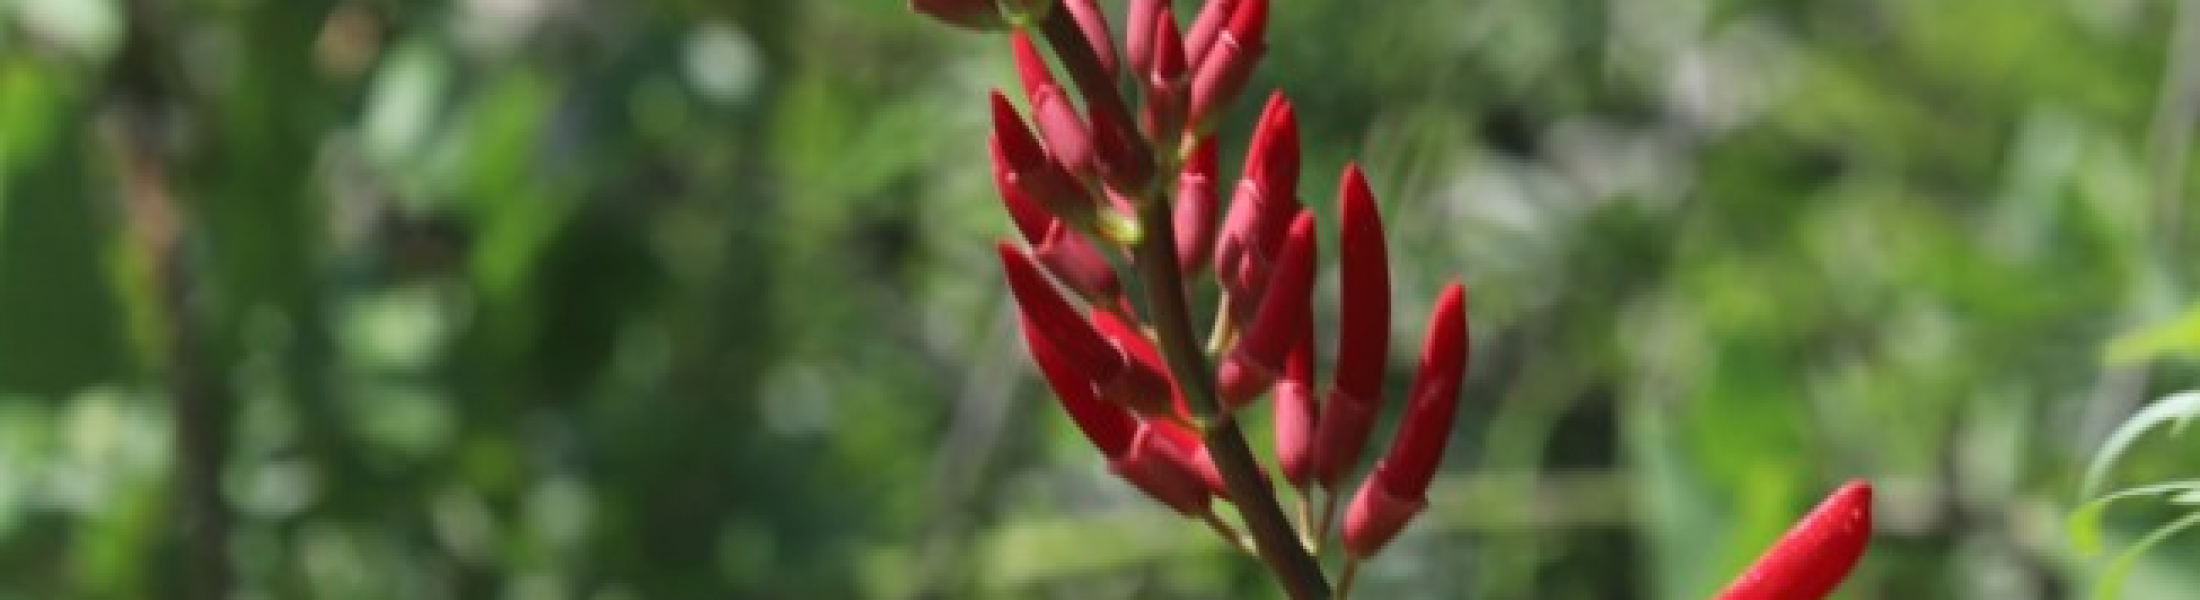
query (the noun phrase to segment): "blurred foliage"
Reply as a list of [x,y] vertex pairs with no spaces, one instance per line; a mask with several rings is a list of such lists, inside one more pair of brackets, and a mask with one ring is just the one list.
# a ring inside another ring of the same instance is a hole
[[[985,598],[1268,597],[1259,568],[1114,480],[1048,402],[1022,358],[985,245],[1009,230],[992,199],[983,156],[983,90],[1011,80],[1000,39],[958,33],[906,13],[900,1],[668,0],[8,0],[0,3],[0,598],[168,598],[184,579],[171,403],[156,339],[165,318],[200,324],[199,360],[227,403],[223,495],[236,512],[229,547],[240,598]],[[1290,93],[1305,127],[1308,203],[1321,210],[1343,160],[1366,164],[1391,227],[1401,357],[1438,286],[1456,274],[1469,284],[1478,353],[1453,453],[1429,514],[1361,575],[1369,598],[1693,598],[1705,596],[1840,479],[1880,483],[1881,537],[1845,593],[1851,598],[2062,598],[2081,590],[2103,565],[2070,550],[2060,531],[2090,451],[2144,399],[2196,386],[2195,210],[2187,208],[2191,123],[2167,74],[2196,60],[2171,43],[2182,9],[2172,0],[1467,0],[1277,0],[1272,47],[1252,86]],[[123,48],[149,32],[166,82],[156,140],[182,211],[189,299],[167,306],[132,266],[126,169],[114,151]],[[2184,598],[2200,587],[2200,541],[2172,538],[2136,563],[2127,598]],[[2190,478],[2194,437],[2159,436],[2127,450],[2112,484]],[[2170,509],[2110,516],[2101,533],[2128,542],[2170,519]],[[1222,124],[1226,139],[1244,140],[1250,105]]]

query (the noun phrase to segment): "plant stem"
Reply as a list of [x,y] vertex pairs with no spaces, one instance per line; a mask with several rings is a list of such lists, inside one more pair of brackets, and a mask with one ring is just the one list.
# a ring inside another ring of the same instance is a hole
[[1359,557],[1349,555],[1344,559],[1336,600],[1345,600],[1349,595],[1351,587],[1355,580],[1360,562]]
[[1176,259],[1172,214],[1166,192],[1156,192],[1139,208],[1139,218],[1147,233],[1136,248],[1134,261],[1146,293],[1158,341],[1180,389],[1201,425],[1207,448],[1262,557],[1293,599],[1318,600],[1329,598],[1330,588],[1318,564],[1299,544],[1293,527],[1288,521],[1235,420],[1221,413],[1211,369],[1197,343],[1184,292],[1185,284]]

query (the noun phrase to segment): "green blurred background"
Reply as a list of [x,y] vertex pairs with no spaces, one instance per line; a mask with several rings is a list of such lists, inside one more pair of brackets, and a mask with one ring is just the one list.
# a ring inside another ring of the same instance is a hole
[[[983,150],[985,89],[1013,85],[1003,38],[950,31],[884,0],[0,0],[0,598],[188,598],[210,566],[228,569],[236,598],[1277,598],[1260,567],[1113,479],[1045,395],[1023,357],[988,245],[1011,230],[992,196]],[[2200,10],[2191,0],[1276,0],[1268,59],[1222,130],[1240,142],[1262,89],[1285,90],[1304,123],[1307,202],[1323,209],[1344,160],[1365,163],[1389,223],[1398,304],[1391,388],[1402,392],[1421,320],[1438,286],[1455,275],[1467,282],[1477,351],[1457,433],[1430,511],[1362,575],[1363,598],[1703,598],[1838,481],[1862,476],[1880,485],[1880,533],[1847,598],[2065,598],[2084,592],[2099,562],[2072,552],[2061,528],[2091,448],[2143,400],[2200,383],[2189,150],[2200,105]],[[2128,590],[2135,599],[2200,596],[2200,541],[2150,553]],[[2133,450],[2117,481],[2190,477],[2194,440],[2162,437]],[[229,514],[212,553],[195,498],[218,497]],[[2126,540],[2173,513],[2137,508],[2111,519]],[[1332,271],[1318,311],[1334,314]]]

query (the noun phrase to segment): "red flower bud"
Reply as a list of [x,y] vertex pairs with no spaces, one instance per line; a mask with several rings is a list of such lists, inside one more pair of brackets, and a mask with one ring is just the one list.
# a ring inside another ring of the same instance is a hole
[[1160,143],[1169,143],[1180,138],[1188,92],[1187,69],[1182,40],[1174,20],[1166,11],[1158,14],[1150,37],[1151,55],[1149,67],[1137,70],[1145,95],[1141,116],[1143,126],[1149,138]]
[[1244,0],[1237,3],[1228,22],[1203,54],[1196,57],[1189,109],[1189,122],[1202,127],[1240,92],[1263,53],[1267,12],[1267,0]]
[[1035,258],[1064,285],[1093,305],[1105,305],[1115,302],[1120,296],[1121,287],[1114,267],[1099,248],[1088,238],[1072,230],[1064,222],[1052,221],[1048,230],[1040,242],[1033,244],[1032,251]]
[[1100,400],[1085,377],[1038,328],[1026,315],[1019,315],[1022,333],[1027,349],[1061,406],[1080,430],[1108,457],[1120,456],[1129,449],[1133,435],[1138,427],[1138,422],[1126,409]]
[[1380,402],[1390,329],[1388,264],[1381,219],[1360,167],[1348,163],[1340,180],[1337,209],[1339,214],[1340,312],[1337,355],[1329,397],[1323,408],[1317,438],[1320,450],[1314,464],[1317,480],[1333,490],[1358,463]]
[[1117,57],[1113,43],[1114,38],[1104,13],[1094,0],[1063,0],[1062,5],[1075,22],[1086,43],[1091,49],[1101,68],[1110,80],[1117,79],[1119,72]]
[[1044,240],[1057,220],[1047,209],[1036,202],[1018,184],[1017,177],[1002,153],[997,136],[989,134],[988,147],[992,157],[992,171],[997,193],[1004,207],[1020,236],[1026,243],[1037,244]]
[[997,90],[991,94],[993,129],[990,146],[997,171],[1006,172],[1005,176],[997,174],[997,178],[1021,190],[1025,196],[1080,231],[1109,235],[1109,240],[1126,230],[1136,228],[1116,215],[1103,212],[1095,196],[1048,155],[1024,124],[1022,118]]
[[1288,355],[1283,376],[1275,385],[1273,425],[1278,469],[1293,486],[1303,489],[1309,485],[1313,458],[1319,450],[1315,446],[1316,414],[1313,365],[1314,346],[1310,311],[1303,316],[1309,321],[1302,327],[1300,339]]
[[1129,0],[1125,15],[1126,26],[1124,51],[1128,65],[1135,76],[1143,77],[1152,69],[1154,53],[1154,31],[1160,20],[1166,19],[1173,25],[1172,9],[1169,0]]
[[1129,363],[1122,376],[1094,380],[1103,399],[1126,407],[1148,420],[1187,422],[1190,413],[1167,375],[1167,366],[1157,349],[1138,327],[1108,312],[1095,310],[1090,315],[1092,324],[1107,342],[1122,352]]
[[1468,351],[1463,288],[1456,282],[1445,286],[1430,317],[1420,365],[1398,433],[1388,453],[1361,486],[1347,512],[1344,531],[1345,548],[1352,556],[1365,557],[1379,552],[1425,504],[1424,496],[1449,438]]
[[1288,100],[1278,92],[1270,96],[1258,120],[1218,243],[1216,259],[1225,287],[1232,293],[1233,314],[1247,319],[1251,305],[1244,303],[1260,296],[1285,231],[1299,206],[1296,197],[1296,183],[1299,171],[1299,146],[1295,113]]
[[1856,480],[1843,485],[1804,517],[1723,592],[1716,597],[1722,600],[1815,600],[1831,594],[1863,555],[1872,534],[1872,487],[1868,481]]
[[1222,479],[1197,436],[1170,423],[1155,421],[1142,422],[1121,406],[1101,400],[1082,373],[1026,315],[1022,320],[1023,337],[1034,360],[1061,405],[1077,427],[1107,457],[1111,471],[1160,502],[1188,515],[1205,512],[1209,498],[1220,494]]
[[[997,246],[1007,281],[1022,315],[1059,353],[1065,362],[1082,374],[1103,399],[1125,404],[1133,410],[1143,413],[1173,414],[1172,388],[1166,374],[1152,354],[1141,355],[1140,348],[1121,336],[1110,336],[1093,321],[1087,320],[1055,291],[1032,256],[1005,242]],[[1142,349],[1149,353],[1153,350],[1148,346]]]
[[1212,472],[1211,462],[1206,462],[1204,449],[1196,443],[1196,436],[1189,445],[1182,437],[1169,434],[1168,426],[1150,421],[1142,423],[1127,452],[1110,456],[1110,470],[1164,504],[1186,515],[1206,513],[1210,498],[1214,495],[1212,483],[1200,470],[1200,465],[1206,464],[1208,471]]
[[1088,177],[1094,173],[1094,137],[1079,114],[1076,106],[1051,77],[1046,62],[1025,32],[1019,30],[1010,34],[1012,54],[1032,112],[1032,116],[1049,156],[1073,175]]
[[1216,232],[1216,149],[1213,137],[1201,137],[1194,145],[1191,154],[1179,176],[1174,217],[1179,267],[1186,276],[1192,276],[1208,266],[1212,258]]
[[1238,0],[1208,0],[1199,13],[1186,33],[1185,46],[1187,63],[1195,68],[1203,63],[1205,57],[1219,35],[1227,25],[1235,11]]
[[1108,112],[1091,109],[1088,113],[1092,122],[1092,138],[1099,174],[1109,186],[1141,198],[1153,182],[1155,172],[1152,154],[1130,122],[1117,120]]
[[1266,288],[1257,314],[1228,356],[1219,374],[1218,393],[1226,410],[1232,410],[1249,402],[1265,390],[1281,372],[1286,355],[1299,340],[1307,324],[1310,306],[1315,250],[1312,214],[1301,208],[1292,223],[1273,277]]

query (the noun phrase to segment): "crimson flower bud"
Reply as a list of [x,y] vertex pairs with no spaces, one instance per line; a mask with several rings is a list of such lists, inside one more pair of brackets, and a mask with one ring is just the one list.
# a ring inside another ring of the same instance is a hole
[[1145,102],[1142,106],[1141,119],[1149,138],[1164,143],[1180,138],[1188,92],[1187,67],[1184,56],[1183,41],[1172,16],[1164,11],[1156,16],[1149,42],[1151,55],[1149,67],[1137,70],[1145,95]]
[[1185,46],[1187,63],[1195,68],[1203,63],[1204,58],[1215,40],[1227,25],[1235,11],[1238,0],[1208,0],[1199,13],[1186,33]]
[[1393,446],[1361,486],[1348,508],[1343,533],[1344,547],[1351,556],[1366,557],[1376,554],[1425,506],[1425,494],[1443,454],[1451,429],[1468,353],[1463,287],[1455,282],[1445,286],[1430,317],[1419,368]]
[[1028,244],[1038,244],[1044,240],[1057,220],[1047,209],[1039,204],[1018,185],[1017,177],[1001,152],[997,134],[989,134],[988,147],[992,157],[992,170],[995,187],[1004,207],[1021,238]]
[[1027,346],[1058,401],[1073,422],[1106,457],[1111,471],[1159,502],[1187,515],[1205,513],[1220,478],[1196,439],[1167,433],[1163,424],[1139,421],[1123,408],[1100,400],[1080,372],[1035,325],[1025,318],[1023,334]]
[[1148,420],[1189,422],[1189,410],[1168,377],[1166,364],[1155,346],[1135,324],[1127,322],[1111,312],[1093,310],[1090,315],[1093,326],[1108,343],[1122,352],[1129,364],[1124,376],[1095,380],[1097,390],[1103,399],[1126,407]]
[[1265,290],[1258,312],[1224,362],[1218,376],[1218,392],[1225,410],[1233,410],[1249,402],[1266,390],[1281,372],[1286,355],[1299,340],[1307,324],[1310,307],[1315,250],[1314,222],[1311,213],[1300,209],[1292,223],[1272,280]]
[[1110,335],[1095,322],[1085,318],[1055,291],[1032,256],[1005,242],[997,245],[1005,276],[1021,314],[1059,353],[1067,363],[1077,370],[1103,399],[1125,404],[1130,409],[1145,414],[1173,414],[1172,386],[1151,347],[1140,348],[1121,336]]
[[1152,154],[1147,145],[1141,140],[1131,122],[1117,120],[1114,113],[1094,109],[1087,111],[1092,123],[1092,139],[1099,175],[1107,184],[1115,189],[1134,194],[1134,198],[1143,198],[1154,177],[1155,172]]
[[1854,480],[1843,485],[1804,517],[1725,590],[1716,597],[1722,600],[1815,600],[1831,594],[1861,558],[1872,534],[1872,486],[1868,481]]
[[1211,494],[1216,497],[1228,498],[1229,494],[1225,483],[1205,446],[1205,442],[1193,428],[1182,422],[1157,420],[1147,420],[1143,422],[1154,428],[1158,433],[1171,437],[1176,445],[1197,449],[1196,455],[1192,456],[1189,469],[1206,484]]
[[1114,240],[1136,239],[1138,232],[1136,224],[1118,214],[1103,210],[1095,196],[1049,155],[1027,128],[1013,106],[996,90],[991,95],[993,131],[989,144],[996,169],[1007,174],[998,178],[1021,190],[1024,195],[1076,229]]
[[1309,321],[1302,328],[1300,337],[1288,356],[1283,376],[1275,385],[1273,425],[1278,469],[1294,487],[1303,489],[1309,485],[1313,459],[1319,451],[1315,446],[1316,414],[1313,365],[1314,346],[1310,311],[1303,316]]
[[1125,15],[1126,25],[1124,54],[1131,71],[1141,77],[1151,70],[1154,50],[1152,39],[1158,18],[1173,21],[1172,10],[1169,0],[1129,0]]
[[1099,248],[1092,241],[1058,221],[1053,221],[1043,238],[1031,247],[1033,255],[1046,269],[1067,287],[1094,305],[1105,305],[1113,302],[1120,297],[1121,287],[1114,267]]
[[1062,6],[1067,9],[1105,74],[1112,80],[1119,75],[1117,56],[1113,43],[1115,38],[1107,21],[1105,14],[1094,0],[1063,0]]
[[1358,463],[1380,402],[1390,326],[1387,254],[1380,217],[1360,167],[1348,163],[1341,178],[1338,200],[1339,227],[1340,311],[1337,355],[1329,396],[1324,404],[1316,438],[1319,449],[1313,467],[1320,482],[1333,490]]
[[1216,261],[1224,286],[1231,294],[1231,315],[1250,319],[1255,299],[1261,297],[1287,227],[1299,207],[1296,197],[1299,150],[1295,112],[1286,98],[1277,93],[1271,95],[1259,118],[1218,244]]
[[1217,197],[1215,172],[1217,159],[1214,138],[1209,136],[1200,138],[1195,144],[1179,176],[1173,220],[1176,235],[1179,267],[1186,276],[1194,275],[1208,266],[1212,258],[1216,232],[1215,214]]
[[1032,112],[1032,116],[1048,154],[1073,175],[1088,177],[1094,173],[1094,137],[1079,114],[1075,105],[1050,75],[1046,62],[1033,42],[1022,30],[1011,33],[1012,54]]
[[1197,57],[1191,87],[1188,122],[1195,124],[1195,128],[1203,127],[1242,91],[1254,67],[1265,51],[1264,37],[1268,10],[1267,0],[1243,0],[1236,4],[1229,20],[1205,52]]
[[1166,425],[1146,420],[1141,425],[1131,444],[1130,450],[1110,459],[1110,470],[1157,500],[1186,515],[1197,515],[1207,511],[1210,498],[1215,495],[1210,481],[1198,470],[1205,459],[1204,449],[1198,445],[1187,445],[1182,437],[1167,434]]
[[1124,408],[1100,400],[1082,373],[1064,357],[1058,347],[1025,315],[1019,314],[1019,320],[1026,347],[1061,406],[1084,435],[1107,457],[1119,456],[1129,449],[1131,440],[1139,425],[1137,419]]

